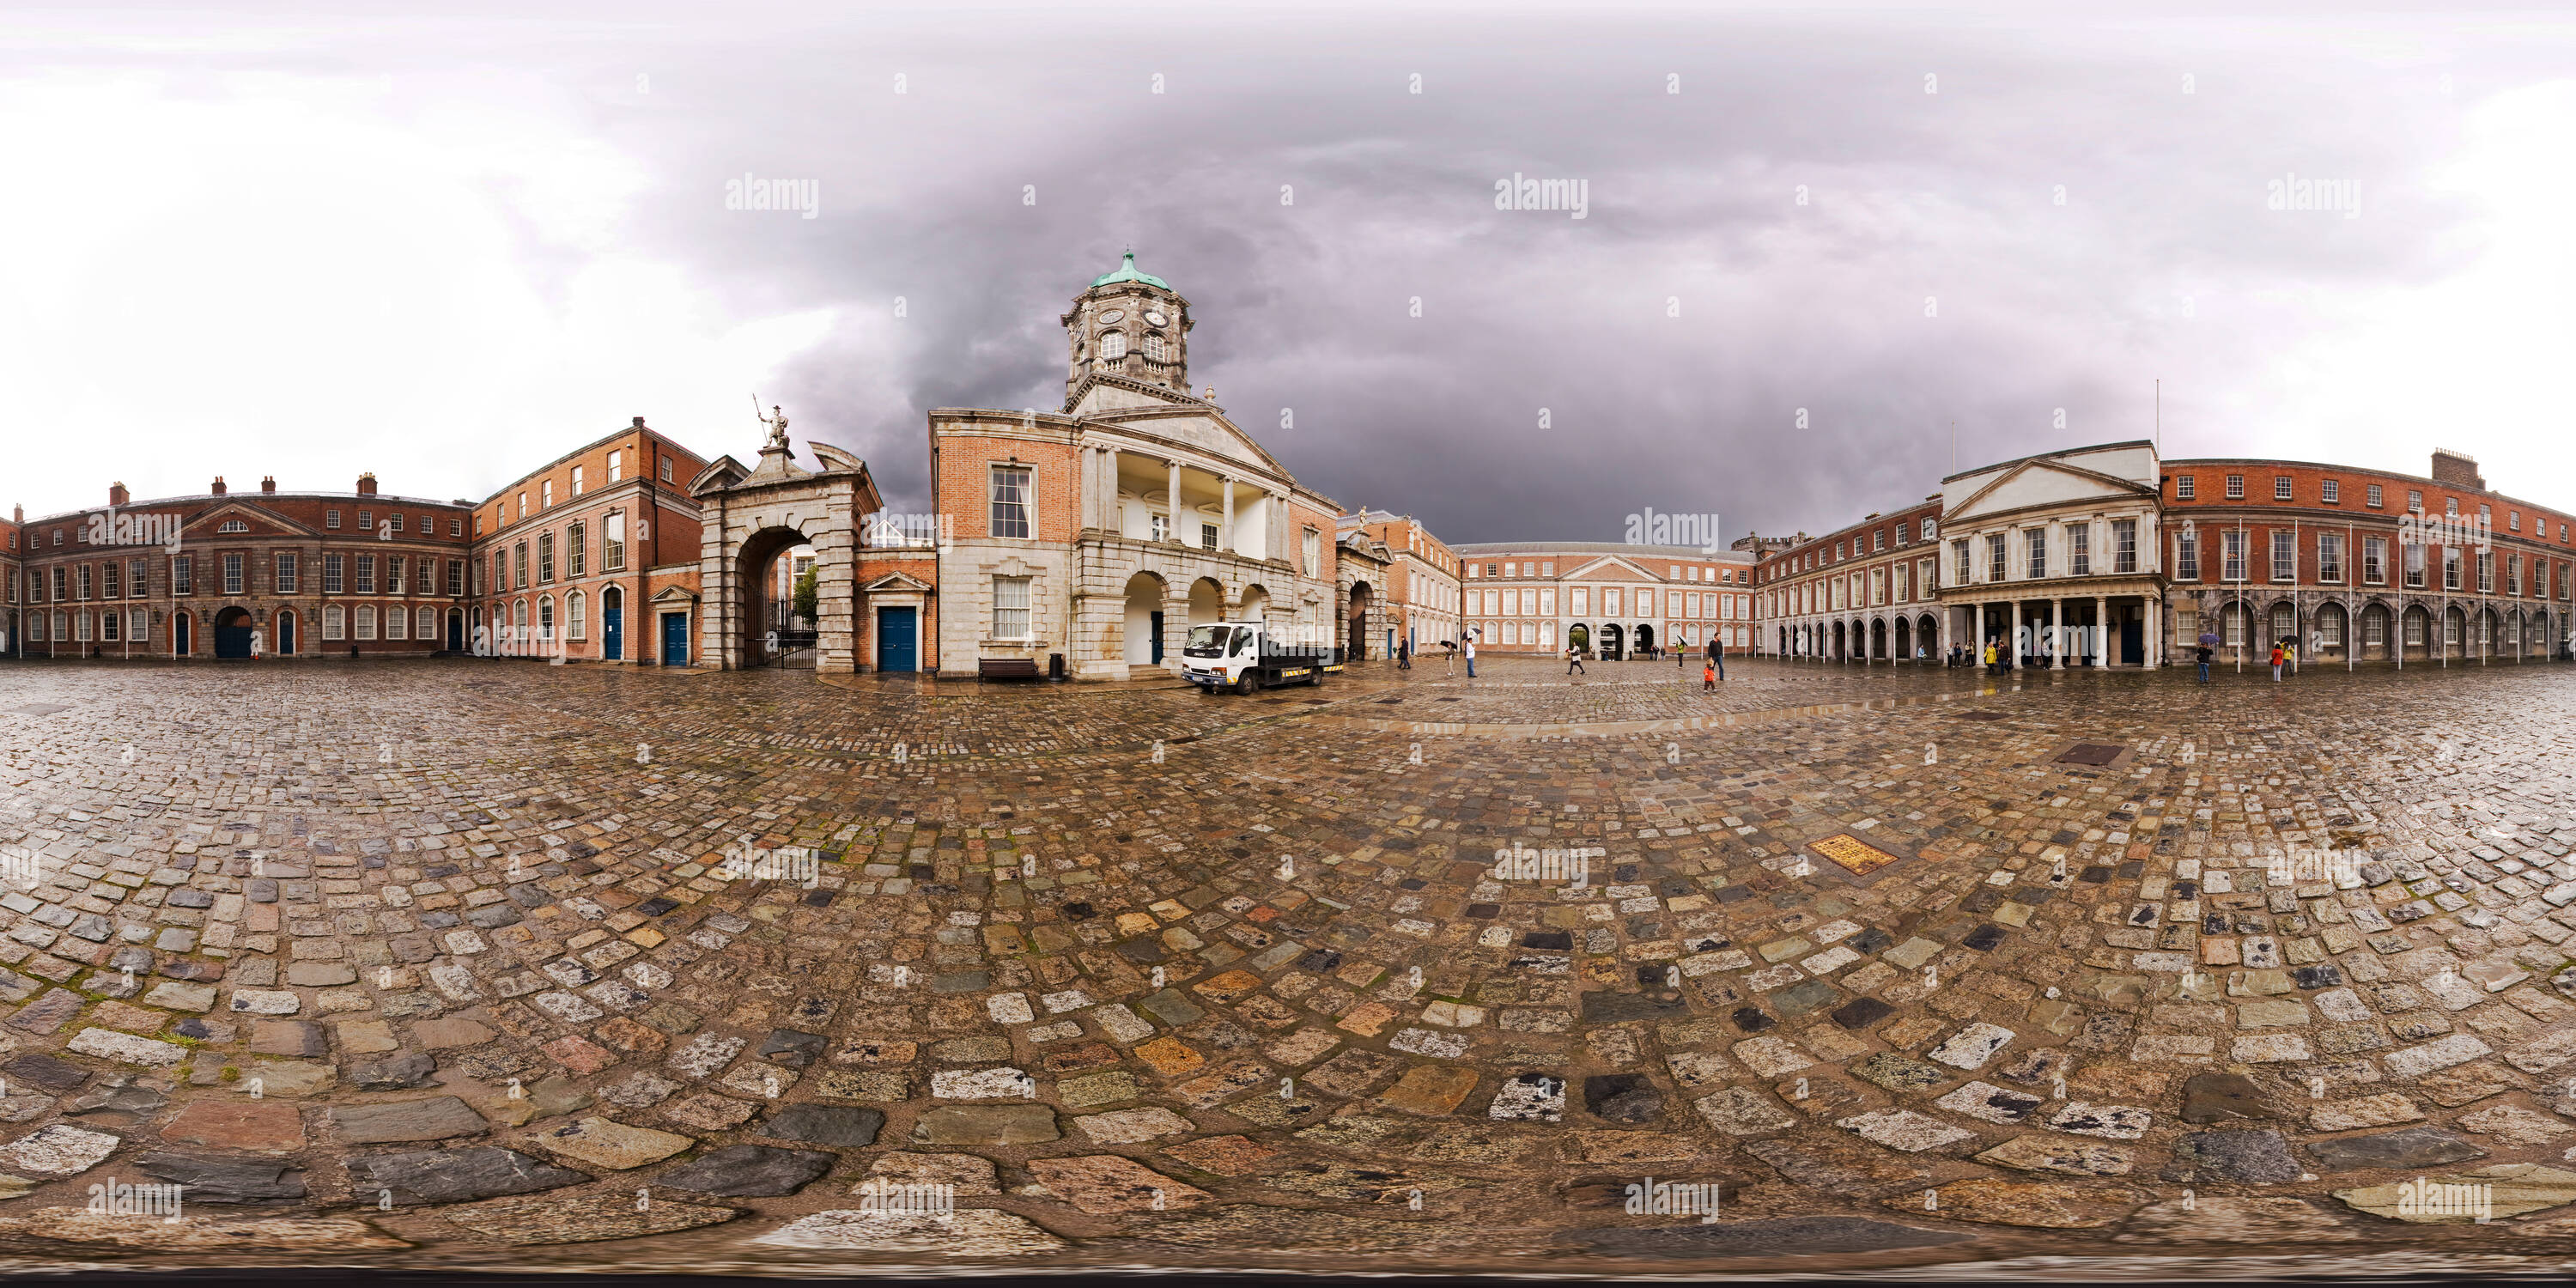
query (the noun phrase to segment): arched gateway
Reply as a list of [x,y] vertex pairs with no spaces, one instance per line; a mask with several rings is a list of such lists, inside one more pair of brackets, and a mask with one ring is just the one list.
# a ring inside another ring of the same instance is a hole
[[857,587],[857,563],[863,522],[882,505],[865,463],[842,449],[810,440],[808,446],[824,468],[811,472],[793,463],[782,417],[773,421],[757,467],[747,470],[728,455],[710,465],[688,485],[702,515],[701,601],[692,606],[683,595],[656,599],[652,623],[625,623],[625,632],[648,626],[660,640],[668,630],[699,640],[699,664],[739,670],[769,661],[766,599],[772,593],[770,567],[782,551],[806,544],[815,550],[817,671],[855,672],[870,655]]

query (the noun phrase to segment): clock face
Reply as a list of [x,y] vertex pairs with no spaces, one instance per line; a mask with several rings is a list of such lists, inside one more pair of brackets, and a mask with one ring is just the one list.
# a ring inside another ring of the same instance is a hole
[[1148,310],[1142,315],[1144,320],[1150,325],[1159,327],[1165,324],[1166,320],[1161,312],[1154,310]]
[[1124,320],[1124,314],[1122,310],[1111,310],[1100,315],[1099,322],[1103,325],[1113,325]]

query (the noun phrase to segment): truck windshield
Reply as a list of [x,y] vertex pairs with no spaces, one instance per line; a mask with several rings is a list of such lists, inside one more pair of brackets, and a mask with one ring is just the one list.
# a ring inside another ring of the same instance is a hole
[[1204,657],[1224,656],[1225,646],[1232,632],[1231,627],[1202,625],[1192,627],[1183,648],[1183,656]]

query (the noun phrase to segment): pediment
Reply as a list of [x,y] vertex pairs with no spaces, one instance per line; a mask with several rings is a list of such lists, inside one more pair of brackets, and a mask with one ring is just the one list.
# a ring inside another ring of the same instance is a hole
[[1191,399],[1185,403],[1167,403],[1126,408],[1106,408],[1076,413],[1092,426],[1105,429],[1122,428],[1171,440],[1213,456],[1231,459],[1286,480],[1294,476],[1255,439],[1212,405]]
[[1664,579],[1621,556],[1601,556],[1575,570],[1565,579],[1580,581],[1660,581]]
[[1944,505],[1944,526],[1985,515],[2018,512],[2034,508],[2101,502],[2126,502],[2156,499],[2158,488],[2054,458],[2042,458],[2014,463],[1990,478],[1961,480],[1971,489],[1956,505]]
[[826,471],[862,471],[866,468],[863,459],[845,449],[808,438],[806,445]]
[[749,471],[728,454],[719,457],[690,480],[685,488],[692,497],[702,497],[737,485],[749,475]]
[[[307,525],[259,507],[255,503],[224,501],[188,519],[183,526],[183,540],[213,539],[226,521],[237,519],[243,521],[248,531],[220,535],[231,537],[254,536],[291,536],[318,537],[325,534]],[[120,511],[120,515],[153,513],[148,510]]]
[[890,593],[911,592],[925,594],[932,593],[933,587],[928,583],[898,571],[888,573],[861,586],[862,593]]

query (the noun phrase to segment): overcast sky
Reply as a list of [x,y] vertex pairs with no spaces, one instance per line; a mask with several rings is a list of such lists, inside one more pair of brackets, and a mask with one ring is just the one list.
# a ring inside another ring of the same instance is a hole
[[[17,11],[1,40],[0,499],[39,515],[99,502],[114,478],[142,497],[202,492],[210,479],[346,491],[363,469],[400,495],[474,498],[639,414],[707,455],[756,451],[751,395],[785,405],[793,433],[859,451],[896,509],[927,505],[926,413],[935,406],[1060,407],[1066,304],[1127,247],[1194,304],[1191,375],[1304,481],[1340,502],[1416,513],[1448,540],[1617,540],[1633,511],[1722,512],[1728,533],[1820,531],[1929,495],[1955,466],[2158,432],[2166,455],[2276,455],[2421,472],[2435,444],[2472,452],[2500,490],[2576,509],[2567,371],[2576,348],[2569,232],[2576,191],[2576,19],[2540,11],[2347,17],[2310,5],[2252,18],[2121,11],[1548,6],[1145,5],[898,8],[462,2],[426,19],[341,4]],[[1498,178],[1581,179],[1586,213],[1496,210]],[[815,180],[817,213],[727,210],[727,179]],[[2323,211],[2268,208],[2290,179],[2327,181]]]

